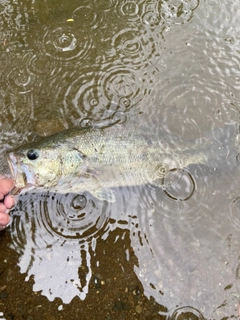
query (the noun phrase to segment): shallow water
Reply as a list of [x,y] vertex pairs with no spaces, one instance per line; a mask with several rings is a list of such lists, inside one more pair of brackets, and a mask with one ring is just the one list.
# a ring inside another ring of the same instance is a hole
[[[8,231],[1,234],[0,281],[0,311],[6,319],[31,316],[36,305],[42,305],[37,314],[43,318],[44,308],[52,318],[87,319],[220,319],[237,318],[239,314],[240,289],[239,258],[240,230],[239,163],[239,61],[238,20],[240,9],[237,1],[200,0],[142,1],[56,1],[49,3],[42,1],[12,1],[4,0],[0,2],[1,84],[0,88],[1,172],[8,173],[4,152],[21,144],[72,126],[87,125],[90,121],[107,125],[120,123],[147,128],[157,137],[166,136],[166,143],[178,154],[182,149],[200,150],[204,144],[208,161],[203,165],[193,164],[170,173],[159,188],[151,185],[115,188],[116,200],[113,204],[98,200],[88,193],[74,194],[31,193],[20,197],[20,201],[12,213],[13,221]],[[21,301],[21,286],[28,288]],[[37,293],[40,302],[35,302],[33,291]],[[16,260],[19,270],[12,265]],[[20,300],[14,299],[14,291]]]

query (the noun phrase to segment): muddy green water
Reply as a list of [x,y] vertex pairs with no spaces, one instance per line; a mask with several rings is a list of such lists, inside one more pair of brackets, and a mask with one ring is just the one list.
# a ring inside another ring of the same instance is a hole
[[19,145],[73,126],[85,126],[89,123],[112,125],[119,123],[150,128],[159,139],[164,134],[167,144],[177,151],[189,146],[198,151],[203,143],[209,142],[209,162],[206,166],[192,165],[172,171],[159,188],[149,185],[115,189],[116,199],[114,203],[99,200],[87,192],[76,194],[29,193],[21,196],[16,207],[12,212],[12,225],[0,234],[0,319],[91,319],[95,320],[116,319],[180,320],[187,319],[238,319],[240,312],[240,206],[239,122],[240,84],[239,2],[235,0],[171,0],[167,1],[125,0],[33,1],[0,0],[0,157],[1,173],[8,174],[5,152]]

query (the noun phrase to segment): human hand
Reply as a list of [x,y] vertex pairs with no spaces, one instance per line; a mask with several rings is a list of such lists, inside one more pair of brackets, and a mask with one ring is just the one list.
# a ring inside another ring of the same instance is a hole
[[1,176],[0,179],[0,230],[2,230],[6,227],[10,220],[9,211],[9,209],[13,207],[15,204],[15,199],[13,195],[8,195],[8,194],[12,189],[14,186],[14,182],[10,179]]

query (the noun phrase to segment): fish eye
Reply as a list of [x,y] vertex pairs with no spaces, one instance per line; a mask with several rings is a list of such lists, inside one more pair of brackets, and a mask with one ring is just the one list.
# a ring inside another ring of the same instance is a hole
[[39,155],[38,151],[34,150],[35,149],[30,149],[29,151],[28,149],[27,156],[29,160],[34,160],[38,158],[39,156]]

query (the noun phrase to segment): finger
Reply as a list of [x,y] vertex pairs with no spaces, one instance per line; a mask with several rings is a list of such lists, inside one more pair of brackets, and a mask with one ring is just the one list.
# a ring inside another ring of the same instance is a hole
[[14,196],[12,195],[8,195],[4,200],[4,204],[7,209],[8,209],[12,208],[15,204],[16,201],[14,200],[16,200]]
[[13,188],[14,184],[12,180],[5,178],[4,178],[0,180],[0,194],[6,195],[9,191]]
[[7,209],[11,209],[15,204],[16,200],[15,202],[15,197],[12,195],[8,195],[4,200],[4,204]]
[[7,208],[6,207],[4,203],[0,203],[0,215],[2,213],[6,213]]
[[9,223],[10,219],[9,215],[3,212],[0,212],[0,226],[5,226]]

